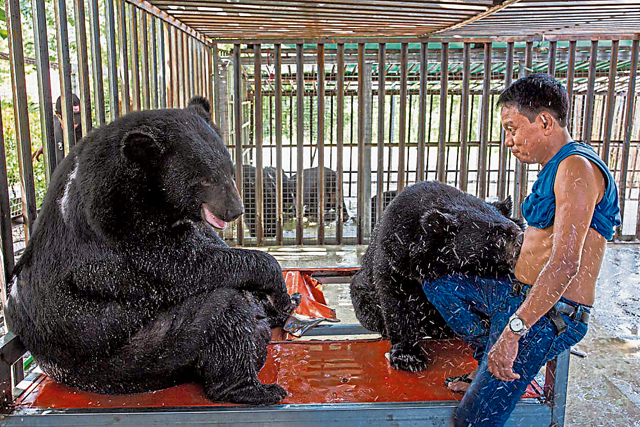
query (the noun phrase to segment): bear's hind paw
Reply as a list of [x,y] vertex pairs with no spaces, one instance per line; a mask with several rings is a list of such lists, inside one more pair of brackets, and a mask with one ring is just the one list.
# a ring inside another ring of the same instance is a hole
[[216,393],[211,393],[212,390],[205,388],[205,392],[211,400],[221,402],[227,402],[254,405],[272,405],[277,403],[287,396],[286,390],[277,384],[259,384],[242,387],[229,392],[222,396],[216,395]]
[[409,349],[408,351],[405,347],[398,345],[393,345],[389,354],[389,359],[391,366],[393,369],[411,372],[417,372],[425,370],[428,365],[427,359],[419,347]]

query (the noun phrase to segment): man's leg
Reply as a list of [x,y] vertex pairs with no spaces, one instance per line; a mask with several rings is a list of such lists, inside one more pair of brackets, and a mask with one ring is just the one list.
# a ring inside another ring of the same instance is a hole
[[511,278],[492,279],[473,276],[452,275],[424,282],[423,289],[429,301],[433,304],[456,334],[462,338],[474,351],[474,358],[480,363],[484,355],[490,329],[490,317],[497,307],[502,307],[506,299],[513,295],[512,290],[513,282]]
[[[487,356],[483,357],[476,375],[460,404],[456,412],[455,425],[480,427],[489,426],[503,426],[528,386],[539,371],[543,364],[582,339],[587,330],[586,325],[563,316],[567,325],[567,330],[561,336],[556,336],[556,329],[548,317],[544,316],[535,324],[527,334],[520,339],[518,355],[514,364],[514,372],[520,374],[521,378],[512,382],[501,381],[494,377],[488,370]],[[511,300],[505,310],[497,312],[493,317],[488,349],[492,346],[502,332],[507,323],[510,316],[517,308]]]

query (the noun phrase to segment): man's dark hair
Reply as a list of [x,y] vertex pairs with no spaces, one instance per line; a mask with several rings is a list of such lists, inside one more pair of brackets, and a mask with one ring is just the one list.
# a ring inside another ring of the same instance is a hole
[[552,114],[558,121],[562,127],[566,127],[569,107],[569,103],[567,93],[564,87],[555,79],[548,74],[534,73],[526,76],[517,80],[501,94],[498,100],[497,106],[517,106],[518,110],[524,115],[533,123],[538,114],[543,110]]

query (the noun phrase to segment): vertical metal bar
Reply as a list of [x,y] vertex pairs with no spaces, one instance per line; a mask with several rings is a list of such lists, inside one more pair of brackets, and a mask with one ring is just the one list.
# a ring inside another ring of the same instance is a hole
[[151,107],[150,98],[149,73],[149,60],[148,37],[148,33],[147,12],[143,11],[142,12],[140,27],[140,39],[142,43],[142,55],[141,59],[142,63],[142,103],[143,109],[147,110]]
[[[365,71],[365,43],[359,43],[358,46],[358,159],[357,190],[356,240],[356,244],[363,244],[364,228],[364,203],[367,203],[364,199],[364,152],[365,130],[365,111],[366,105],[365,98],[366,94],[364,89],[366,76]],[[404,70],[406,73],[406,43],[402,43],[404,55],[403,57],[401,53],[401,61]],[[404,179],[403,166],[399,165],[398,175],[399,179]],[[406,90],[406,76],[405,78],[405,92]]]
[[187,33],[181,31],[182,39],[182,74],[182,88],[181,93],[182,103],[182,107],[186,107],[188,101],[192,95],[189,85],[189,73],[190,75],[189,62],[188,41],[189,37]]
[[207,99],[213,99],[214,93],[213,84],[214,86],[214,81],[213,77],[214,71],[214,61],[212,53],[210,47],[205,45],[204,47],[206,54],[208,67],[207,72],[206,79],[207,91]]
[[446,112],[448,76],[448,43],[442,43],[441,52],[441,76],[440,81],[441,85],[440,90],[440,112],[439,135],[438,145],[437,168],[437,179],[441,182],[446,182],[446,176],[445,152],[446,142]]
[[463,50],[463,68],[462,87],[461,110],[460,136],[461,144],[460,148],[461,152],[460,171],[460,190],[466,193],[468,184],[468,132],[469,122],[468,118],[469,108],[470,76],[470,43],[464,43]]
[[110,109],[110,119],[113,121],[120,116],[118,77],[117,68],[117,50],[116,45],[115,22],[114,0],[104,0],[106,11],[106,22],[107,42],[108,64],[109,91]]
[[90,91],[89,70],[87,44],[87,39],[85,23],[85,15],[84,0],[74,0],[76,44],[77,45],[78,63],[78,70],[81,111],[81,123],[83,135],[87,133],[91,130],[92,125],[91,104]]
[[417,182],[425,180],[425,153],[426,113],[426,100],[428,84],[427,78],[428,74],[427,68],[428,64],[427,60],[428,48],[428,43],[425,42],[421,43],[420,60],[420,77],[419,100],[418,140],[417,157]]
[[[625,107],[623,148],[622,159],[619,194],[619,201],[621,214],[622,224],[624,223],[627,187],[627,179],[630,153],[631,151],[631,140],[634,114],[636,91],[636,82],[638,67],[639,40],[637,38],[632,41],[632,56],[630,66],[630,73]],[[623,225],[618,228],[616,235],[619,239],[622,235],[622,231]]]
[[171,71],[171,89],[172,98],[171,108],[179,108],[179,69],[182,68],[178,66],[179,62],[179,32],[176,28],[172,26],[170,30],[171,32],[171,55],[170,59]]
[[548,66],[548,74],[552,76],[553,77],[555,77],[556,64],[557,48],[557,43],[556,41],[552,41],[551,40],[549,49]]
[[70,149],[75,145],[75,131],[73,125],[73,105],[71,83],[71,68],[69,48],[68,29],[67,25],[68,23],[66,5],[65,0],[54,0],[56,21],[57,41],[57,45],[59,64],[59,75],[60,79],[62,124],[64,145]]
[[609,73],[608,77],[609,81],[606,105],[606,118],[603,142],[603,148],[602,159],[608,165],[610,152],[610,145],[612,133],[614,117],[616,94],[615,88],[616,82],[617,66],[619,47],[619,40],[613,40],[610,59]]
[[254,44],[254,77],[255,81],[254,96],[255,94],[254,102],[255,106],[254,110],[255,116],[254,120],[255,126],[256,159],[255,204],[255,221],[257,241],[258,247],[264,244],[264,224],[263,220],[264,216],[263,201],[263,140],[263,117],[262,94],[261,65],[261,44]]
[[31,145],[29,125],[27,94],[25,76],[24,60],[20,4],[20,0],[6,0],[5,4],[6,8],[5,12],[7,20],[8,45],[10,57],[10,65],[11,71],[16,135],[19,146],[18,155],[23,203],[23,211],[25,226],[25,241],[28,242],[37,215],[34,182],[33,168],[31,160]]
[[489,115],[491,83],[491,63],[492,43],[485,43],[484,48],[484,65],[483,88],[480,127],[480,147],[478,173],[479,173],[479,193],[478,197],[485,200],[487,193],[487,186],[488,180],[487,173],[487,154],[488,146],[489,126],[488,117]]
[[99,126],[106,122],[103,79],[102,66],[102,55],[100,41],[100,34],[99,11],[98,0],[89,0],[89,8],[91,28],[90,37],[91,35],[92,64],[94,91],[94,102],[96,119]]
[[158,97],[159,93],[158,88],[158,67],[157,63],[158,59],[157,50],[157,41],[156,30],[157,32],[156,18],[152,16],[150,19],[150,29],[149,29],[151,37],[151,65],[150,69],[151,75],[151,93],[150,93],[152,102],[150,106],[156,110],[159,106]]
[[569,55],[567,73],[567,91],[569,104],[568,119],[568,125],[570,133],[573,131],[573,122],[572,118],[573,114],[572,108],[573,102],[573,95],[574,77],[576,57],[576,53],[577,41],[570,41],[569,51]]
[[[212,59],[213,63],[212,68],[214,90],[213,88],[214,96],[214,120],[216,124],[221,125],[221,119],[222,97],[220,81],[219,70],[219,52],[217,43],[213,43],[212,48]],[[279,51],[280,47],[273,49]]]
[[177,29],[176,34],[176,54],[177,58],[176,71],[177,69],[176,78],[177,84],[175,94],[177,101],[173,108],[180,108],[184,107],[183,103],[185,90],[183,77],[185,71],[184,66],[184,62],[183,55],[184,57],[183,40],[183,32]]
[[407,121],[406,117],[407,109],[407,92],[408,70],[408,43],[401,43],[400,59],[401,65],[400,88],[400,100],[399,123],[398,164],[398,185],[397,189],[398,193],[403,191],[405,184],[405,154],[406,132]]
[[296,188],[296,244],[300,245],[303,244],[303,202],[304,180],[303,182],[304,154],[304,94],[305,90],[304,71],[303,44],[296,44],[296,79],[297,89],[296,96],[297,108],[296,124],[297,136],[297,162],[296,175],[297,179]]
[[547,363],[545,383],[545,395],[548,401],[552,403],[551,409],[552,409],[551,425],[560,426],[564,426],[567,392],[567,388],[569,372],[570,350],[566,350],[553,360]]
[[[131,111],[130,92],[129,72],[128,49],[127,29],[126,8],[125,0],[118,0],[119,23],[118,28],[119,53],[120,57],[120,65],[122,72],[122,112],[125,114]],[[78,1],[85,1],[83,0],[75,0]]]
[[52,103],[50,68],[46,18],[45,6],[44,2],[37,0],[33,0],[32,4],[33,18],[34,37],[36,60],[36,68],[38,81],[41,123],[41,134],[43,150],[46,164],[45,169],[46,182],[49,183],[58,162],[62,160],[63,156],[63,152],[56,147],[54,132],[54,119]]
[[138,11],[137,7],[131,5],[131,26],[130,33],[132,38],[131,45],[131,61],[132,83],[132,98],[133,110],[141,110],[140,99],[140,86],[139,63],[138,25],[137,20]]
[[[276,230],[276,244],[281,246],[283,237],[283,193],[282,148],[282,81],[281,58],[281,44],[274,44],[275,86],[275,99],[276,157],[276,215],[277,219]],[[217,78],[217,67],[214,65],[214,77]],[[214,60],[217,56],[217,48],[214,49]],[[218,94],[219,89],[216,90],[216,94]],[[219,84],[215,86],[219,88]]]
[[[344,140],[344,77],[344,68],[345,64],[344,59],[344,43],[338,43],[337,48],[337,127],[337,153],[336,157],[337,161],[337,189],[336,196],[338,201],[343,201],[343,162]],[[342,244],[343,225],[342,222],[342,203],[338,203],[338,217],[336,225],[336,242],[338,245]]]
[[[318,242],[319,245],[324,245],[325,232],[324,219],[325,196],[324,151],[324,145],[325,105],[325,48],[324,44],[318,44],[317,49],[317,65],[318,69],[317,78],[318,91],[317,95],[318,111],[317,126],[318,172]],[[337,213],[337,206],[343,202],[337,199],[335,204]]]
[[160,102],[159,107],[163,109],[167,107],[167,77],[166,68],[167,70],[166,61],[166,50],[168,47],[168,39],[165,43],[165,33],[167,30],[167,26],[168,24],[160,20],[159,19],[158,23],[160,27],[159,36],[159,58],[160,70],[158,88],[160,96],[159,102]]
[[386,91],[386,43],[379,43],[378,48],[378,134],[377,177],[376,222],[379,222],[383,211],[384,173],[384,142]]
[[195,71],[194,60],[195,56],[194,47],[194,43],[195,39],[190,36],[187,39],[187,48],[188,56],[189,64],[188,62],[189,78],[189,98],[192,96],[197,94],[197,85],[195,79]]
[[[3,131],[2,115],[0,113],[0,208],[0,236],[2,240],[2,255],[3,271],[2,290],[1,288],[3,307],[6,302],[6,286],[12,279],[14,264],[14,256],[10,204],[8,189],[8,179],[6,163],[5,141]],[[39,13],[45,10],[43,8]]]
[[[242,75],[240,55],[241,48],[240,44],[234,44],[233,58],[234,64],[234,113],[235,153],[236,175],[236,184],[239,190],[241,198],[244,192],[243,179],[243,158],[242,154],[243,150],[242,143],[242,106],[241,97]],[[242,245],[244,237],[243,232],[243,225],[242,218],[237,221],[237,232],[238,230],[237,241],[238,245]]]
[[[508,148],[504,145],[505,137],[505,132],[501,125],[501,138],[499,167],[498,190],[498,196],[500,200],[504,199],[506,196],[507,182],[507,160]],[[514,54],[514,42],[509,42],[507,46],[507,54],[505,66],[505,89],[511,86],[513,76]]]
[[[516,179],[515,181],[516,187],[514,204],[516,208],[517,215],[520,215],[520,205],[526,196],[527,189],[528,173],[527,164],[521,162],[518,160],[516,161],[517,167]],[[533,58],[533,42],[529,41],[526,43],[525,56],[525,63],[524,76],[528,75],[531,73]]]
[[594,96],[596,72],[598,41],[593,39],[591,42],[590,58],[589,73],[587,91],[584,113],[583,138],[583,142],[587,144],[591,144],[594,104]]

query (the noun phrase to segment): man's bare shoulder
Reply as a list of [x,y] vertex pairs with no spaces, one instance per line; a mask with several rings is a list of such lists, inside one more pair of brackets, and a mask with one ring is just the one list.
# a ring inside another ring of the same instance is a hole
[[597,193],[597,203],[603,198],[606,185],[605,176],[598,166],[585,157],[580,155],[571,155],[562,161],[558,166],[554,188],[557,197],[560,195],[570,198],[578,197],[589,194]]

